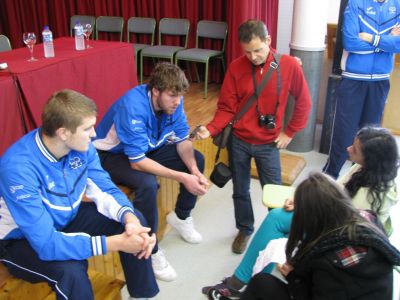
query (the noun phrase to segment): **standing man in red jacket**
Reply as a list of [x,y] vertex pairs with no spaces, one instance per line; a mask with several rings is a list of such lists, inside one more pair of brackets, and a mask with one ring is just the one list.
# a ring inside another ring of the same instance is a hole
[[[250,236],[254,230],[254,218],[250,195],[250,168],[251,157],[255,159],[261,185],[263,186],[268,183],[281,184],[281,167],[279,149],[285,149],[297,132],[306,126],[311,106],[310,94],[300,64],[292,56],[282,55],[279,62],[279,67],[274,72],[263,90],[245,114],[233,125],[233,133],[228,144],[229,161],[233,176],[233,196],[235,212],[236,226],[239,231],[232,245],[232,251],[238,254],[243,253],[245,249]],[[254,92],[253,71],[258,85],[275,59],[270,48],[271,38],[264,23],[257,20],[248,20],[239,26],[239,41],[245,54],[231,63],[226,74],[219,98],[217,111],[212,121],[206,126],[202,126],[196,135],[196,139],[204,139],[218,134],[235,116]],[[291,119],[284,129],[282,123],[289,94],[293,95],[295,99],[295,106]]]

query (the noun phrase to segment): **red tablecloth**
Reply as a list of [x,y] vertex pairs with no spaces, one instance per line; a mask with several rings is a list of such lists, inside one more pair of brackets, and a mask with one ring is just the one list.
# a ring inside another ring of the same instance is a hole
[[0,132],[1,130],[0,138],[0,157],[7,148],[21,137],[25,133],[22,122],[20,110],[18,108],[18,99],[15,86],[12,77],[7,75],[3,76],[3,74],[0,78]]
[[[0,63],[7,62],[10,71],[15,74],[21,90],[23,118],[29,131],[41,125],[41,111],[48,98],[56,91],[67,88],[78,91],[93,99],[97,103],[99,112],[98,120],[100,120],[111,104],[128,90],[137,85],[136,69],[132,44],[118,42],[98,41],[90,41],[92,48],[76,52],[73,38],[60,38],[54,40],[55,58],[44,58],[42,44],[36,45],[34,49],[34,57],[39,60],[35,62],[27,62],[30,53],[26,47],[0,53]],[[0,88],[0,101],[15,106],[14,100],[10,99],[3,100],[5,96]],[[8,110],[1,105],[2,115]],[[14,121],[7,117],[10,124]],[[0,71],[0,78],[3,73],[7,71]]]

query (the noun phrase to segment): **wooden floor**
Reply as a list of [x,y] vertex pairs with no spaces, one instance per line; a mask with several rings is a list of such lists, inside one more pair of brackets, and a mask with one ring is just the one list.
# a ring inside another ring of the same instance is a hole
[[185,94],[184,99],[184,107],[188,120],[191,130],[193,130],[196,126],[201,124],[204,125],[208,124],[212,119],[214,115],[217,108],[217,103],[219,95],[221,84],[211,83],[208,84],[208,95],[206,99],[204,99],[204,83],[191,83],[189,91]]

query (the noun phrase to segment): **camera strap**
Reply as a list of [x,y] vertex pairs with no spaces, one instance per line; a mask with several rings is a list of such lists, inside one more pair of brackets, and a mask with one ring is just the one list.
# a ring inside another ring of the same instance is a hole
[[256,80],[256,76],[255,67],[256,66],[252,65],[252,73],[254,88],[254,95],[256,96],[257,102],[257,110],[260,116],[261,114],[258,109],[258,97],[262,92],[266,84],[269,80],[274,70],[277,70],[278,74],[277,81],[277,99],[274,113],[272,113],[276,116],[278,110],[280,97],[281,88],[281,84],[280,71],[279,63],[281,56],[280,54],[275,53],[271,52],[272,55],[274,60],[270,64],[270,66],[267,72],[262,79],[259,85],[257,85]]
[[[256,84],[255,77],[255,68],[253,64],[252,65],[252,69],[253,81],[255,85],[255,89],[253,94],[247,101],[239,113],[236,114],[232,122],[235,123],[244,115],[253,103],[254,101],[258,99],[258,95],[264,90],[264,88],[271,77],[274,71],[277,70],[278,72],[278,99],[279,101],[280,87],[280,74],[279,63],[281,55],[271,52],[272,55],[274,59],[270,64],[268,69],[266,73],[263,77],[259,85]],[[278,101],[277,105],[277,107],[279,103]]]

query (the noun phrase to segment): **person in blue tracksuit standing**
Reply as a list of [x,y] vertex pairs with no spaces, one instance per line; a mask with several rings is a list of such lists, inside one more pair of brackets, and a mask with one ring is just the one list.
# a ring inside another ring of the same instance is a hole
[[344,49],[341,63],[342,71],[342,78],[336,91],[337,95],[337,102],[335,110],[334,122],[328,159],[323,171],[337,179],[341,169],[347,158],[347,147],[351,145],[357,131],[364,126],[380,124],[390,86],[389,78],[394,66],[394,53],[400,53],[400,0],[350,0],[344,12],[344,19],[342,31]]
[[[174,179],[180,183],[180,190],[175,209],[167,217],[167,222],[178,231],[183,239],[190,243],[200,243],[202,238],[195,228],[191,214],[191,210],[195,207],[197,196],[205,194],[208,188],[208,182],[203,174],[204,168],[204,158],[201,153],[193,149],[192,143],[189,139],[189,128],[183,106],[183,96],[189,86],[188,82],[182,70],[174,64],[164,62],[157,64],[150,77],[149,83],[138,86],[130,90],[113,104],[97,127],[97,138],[93,143],[98,150],[103,168],[108,171],[113,181],[117,184],[121,184],[135,190],[134,204],[142,212],[153,232],[157,232],[158,222],[157,197],[158,185],[157,176]],[[166,259],[163,253],[156,245],[153,251],[152,260],[154,272],[157,278],[166,281],[173,281],[177,276],[175,271]]]
[[[129,293],[132,299],[154,297],[159,291],[149,258],[156,241],[155,234],[149,234],[150,228],[146,227],[146,221],[138,210],[134,209],[127,197],[116,187],[107,173],[102,169],[97,152],[90,140],[95,136],[94,126],[96,121],[97,108],[94,102],[80,93],[70,90],[63,90],[53,94],[45,106],[42,115],[42,126],[24,136],[7,150],[0,162],[0,261],[4,263],[12,275],[30,282],[47,282],[55,292],[57,299],[93,299],[93,292],[87,272],[88,265],[87,258],[113,251],[119,251]],[[83,194],[92,201],[83,203]]]

